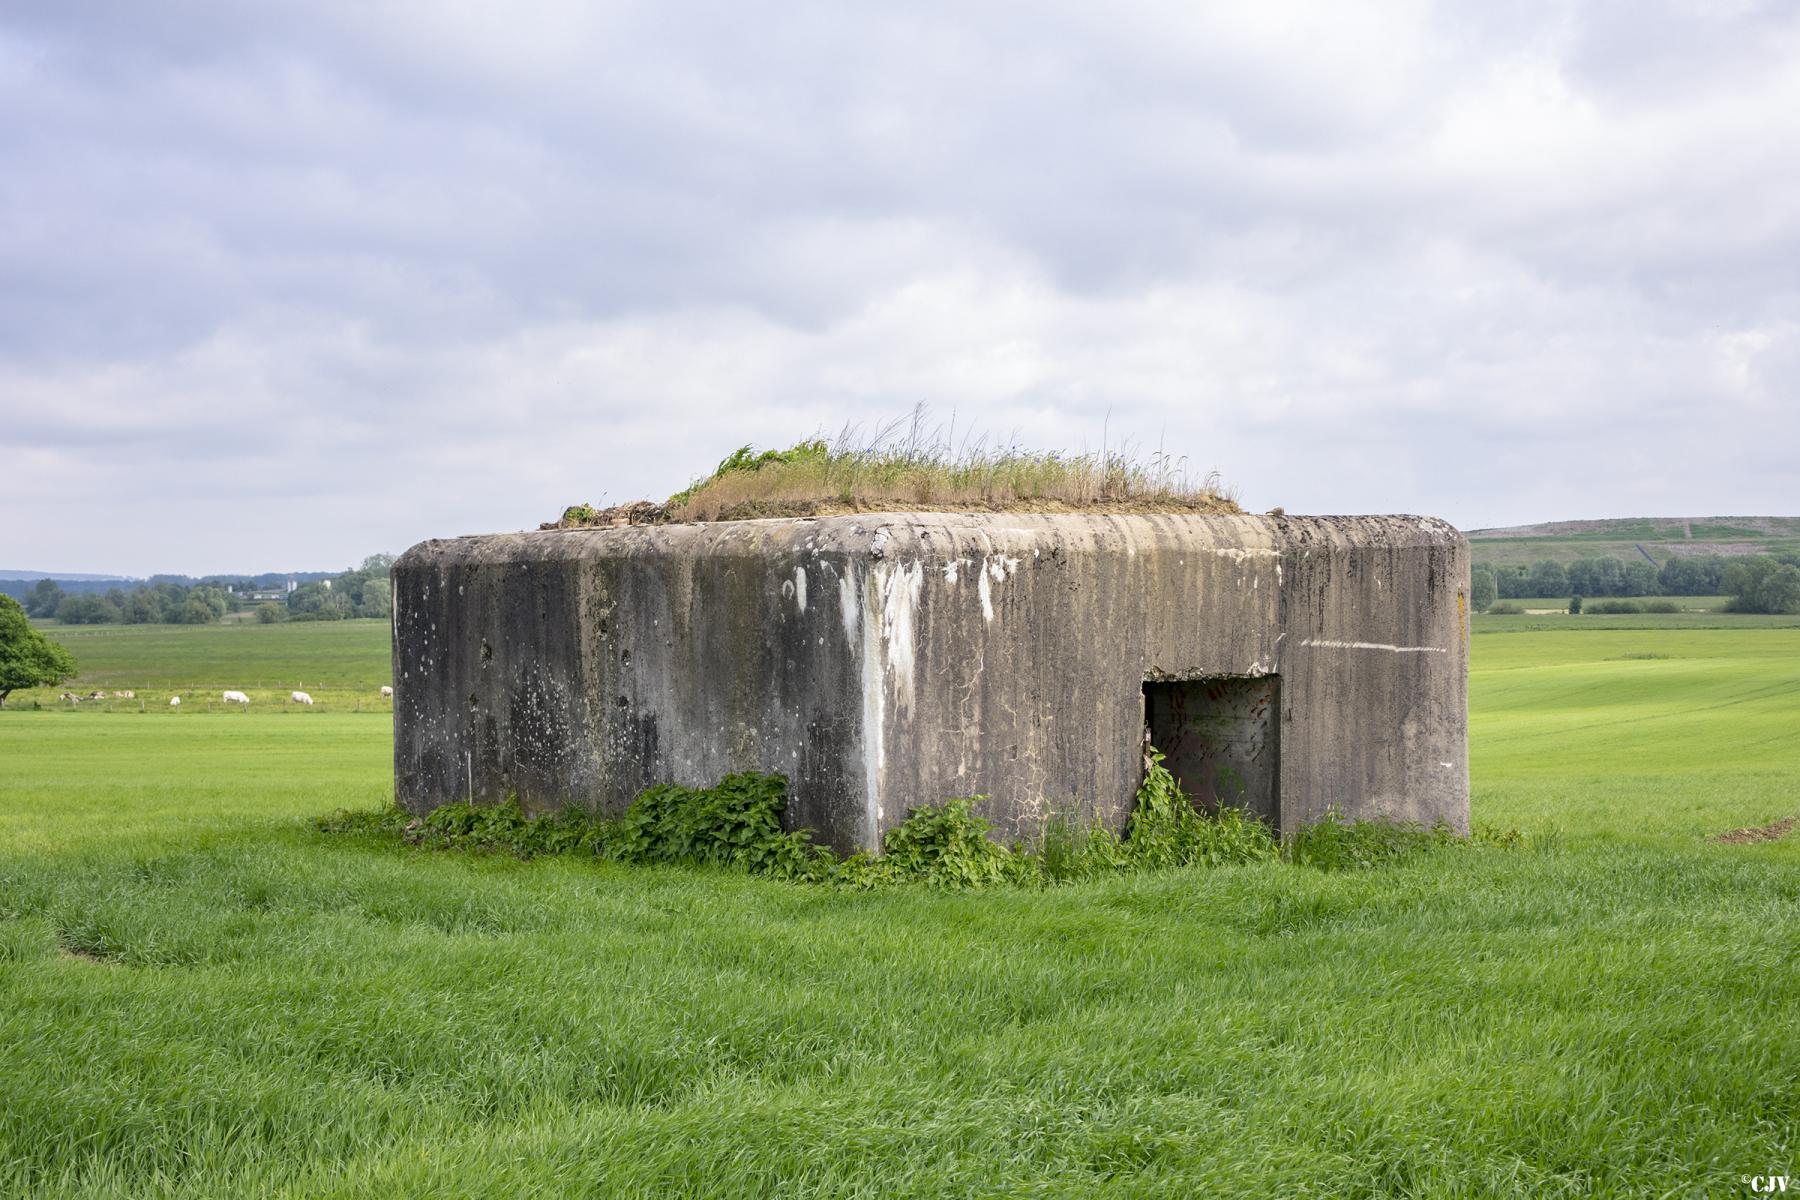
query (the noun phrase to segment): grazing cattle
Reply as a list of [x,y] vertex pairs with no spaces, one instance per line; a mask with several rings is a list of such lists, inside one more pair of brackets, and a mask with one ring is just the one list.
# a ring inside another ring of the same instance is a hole
[[393,688],[390,686],[382,686],[380,689],[380,695],[384,698],[392,698],[393,694]]
[[291,694],[291,700],[295,703],[310,706],[314,703],[313,699],[307,692],[295,690]]
[[120,690],[112,692],[112,697],[116,699],[130,699],[135,698],[134,690]]
[[251,702],[245,692],[234,690],[227,690],[222,693],[222,702],[242,704],[246,706]]
[[65,690],[60,696],[60,699],[70,703],[79,704],[82,699],[78,696]]
[[170,699],[169,704],[172,707],[179,707],[181,703],[181,700],[179,696],[175,696]]
[[107,697],[105,691],[97,690],[88,695],[85,699],[92,700],[105,700]]

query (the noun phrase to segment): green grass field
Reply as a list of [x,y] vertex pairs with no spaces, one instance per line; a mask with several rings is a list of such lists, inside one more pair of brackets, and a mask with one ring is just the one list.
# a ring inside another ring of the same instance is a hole
[[[1643,561],[1636,541],[1569,537],[1545,537],[1541,538],[1480,538],[1471,541],[1473,561],[1495,565],[1530,565],[1547,560],[1567,565],[1588,557],[1612,557],[1624,562]],[[1789,537],[1762,537],[1740,540],[1725,538],[1683,544],[1683,553],[1756,553],[1779,554],[1800,552],[1800,539]],[[1642,542],[1643,546],[1659,566],[1671,552],[1666,542]]]
[[[1476,618],[1472,677],[1475,819],[1529,834],[1526,848],[1452,847],[1371,871],[1330,874],[1284,864],[1140,874],[1041,892],[838,892],[718,874],[419,851],[311,830],[308,817],[389,797],[390,717],[384,712],[139,715],[0,711],[0,1195],[43,1196],[1286,1195],[1741,1195],[1747,1175],[1800,1174],[1800,839],[1721,846],[1712,835],[1800,813],[1800,618]],[[164,654],[96,638],[75,651],[126,685],[213,686],[246,661],[356,689],[386,679],[386,637],[320,625],[199,631]]]
[[1586,557],[1609,556],[1625,562],[1642,561],[1644,552],[1658,565],[1674,554],[1793,553],[1800,550],[1800,517],[1764,517],[1709,519],[1649,518],[1557,522],[1545,525],[1469,532],[1474,562],[1527,565],[1546,560],[1567,564]]
[[[78,626],[43,623],[43,631],[74,653],[80,672],[76,680],[61,687],[18,691],[6,701],[11,707],[58,706],[63,690],[85,695],[99,689],[109,693],[108,701],[75,706],[81,712],[166,709],[171,695],[182,696],[182,715],[223,709],[220,692],[239,689],[250,696],[253,709],[271,706],[307,711],[290,703],[290,692],[304,690],[316,700],[310,712],[391,710],[391,703],[379,697],[380,686],[391,684],[390,624],[378,619],[273,624]],[[111,691],[134,690],[133,701],[109,699]]]

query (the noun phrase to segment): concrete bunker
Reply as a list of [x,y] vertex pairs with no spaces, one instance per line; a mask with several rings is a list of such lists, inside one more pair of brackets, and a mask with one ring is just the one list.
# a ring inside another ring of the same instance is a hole
[[1145,729],[1199,804],[1240,803],[1285,830],[1336,812],[1466,827],[1467,542],[1449,525],[1430,518],[896,513],[530,532],[436,540],[413,547],[395,564],[396,796],[415,813],[460,798],[495,803],[513,794],[532,812],[571,803],[615,815],[652,783],[709,784],[733,770],[782,771],[790,781],[788,819],[841,851],[874,846],[917,805],[980,794],[1000,836],[1030,838],[1055,813],[1122,827],[1142,778]]

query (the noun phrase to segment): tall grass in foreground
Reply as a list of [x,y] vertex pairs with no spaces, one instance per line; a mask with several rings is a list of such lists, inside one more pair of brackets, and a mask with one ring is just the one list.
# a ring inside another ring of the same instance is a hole
[[783,450],[755,451],[747,445],[730,454],[713,472],[660,505],[640,504],[605,510],[578,504],[565,512],[561,525],[704,521],[886,510],[1204,512],[1238,512],[1236,502],[1214,471],[1190,477],[1186,459],[1158,449],[1146,452],[1130,443],[1081,454],[1026,449],[1013,440],[1001,444],[973,434],[958,441],[953,428],[929,425],[921,409],[907,421],[892,422],[869,433],[848,425],[833,439],[815,438]]
[[[1800,618],[1695,616],[1476,621],[1471,682],[1474,817],[1531,834],[1523,851],[1474,842],[1390,857],[1382,830],[1315,833],[1308,860],[1367,869],[1297,869],[1279,862],[1099,874],[1052,887],[823,889],[733,872],[543,855],[421,852],[394,839],[319,836],[307,822],[325,808],[373,808],[392,792],[391,723],[369,715],[192,714],[182,719],[0,711],[0,1197],[106,1200],[122,1197],[741,1197],[1734,1196],[1800,1162],[1800,999],[1800,838],[1727,845],[1713,835],[1794,815],[1799,788]],[[171,688],[215,677],[199,632],[166,667]],[[373,679],[386,663],[385,639],[344,663],[345,680]]]

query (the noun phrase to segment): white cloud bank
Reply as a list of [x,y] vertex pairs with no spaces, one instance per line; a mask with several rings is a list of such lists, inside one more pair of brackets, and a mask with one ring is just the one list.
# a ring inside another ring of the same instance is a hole
[[772,444],[929,404],[937,415],[1039,445],[1085,448],[1128,434],[1221,470],[1258,509],[1435,512],[1467,526],[1570,516],[1796,511],[1800,401],[1800,9],[1776,4],[893,6],[308,4],[43,5],[0,16],[0,436],[5,493],[0,566],[151,572],[341,565],[428,536],[529,525],[574,500],[666,495],[742,441]]

